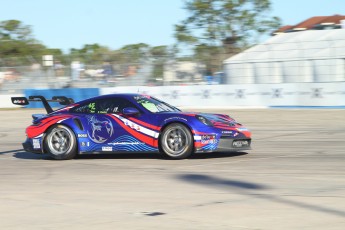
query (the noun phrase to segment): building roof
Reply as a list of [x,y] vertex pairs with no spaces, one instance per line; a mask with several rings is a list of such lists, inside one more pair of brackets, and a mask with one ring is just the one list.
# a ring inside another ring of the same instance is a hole
[[[323,29],[321,28],[330,24],[339,25],[341,24],[341,20],[345,20],[345,15],[335,15],[331,16],[318,16],[312,17],[292,26],[291,25],[283,26],[276,31],[272,33],[275,34],[290,32],[305,30],[316,29]],[[337,27],[340,28],[340,26]]]

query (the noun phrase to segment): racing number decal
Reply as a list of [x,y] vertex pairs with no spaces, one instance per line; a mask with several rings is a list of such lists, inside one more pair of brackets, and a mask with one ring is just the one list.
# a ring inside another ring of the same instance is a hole
[[96,108],[95,107],[95,103],[90,103],[88,106],[88,107],[90,111],[90,113],[95,113]]

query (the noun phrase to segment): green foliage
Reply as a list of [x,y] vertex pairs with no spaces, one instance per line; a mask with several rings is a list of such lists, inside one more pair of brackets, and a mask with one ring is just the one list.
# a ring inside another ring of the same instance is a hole
[[[185,8],[188,12],[189,16],[179,24],[175,26],[175,37],[179,43],[196,46],[194,50],[196,55],[201,55],[201,59],[214,58],[214,55],[226,54],[229,56],[234,54],[234,52],[239,50],[243,44],[250,44],[253,37],[270,32],[280,26],[280,19],[277,17],[269,17],[268,14],[271,4],[269,0],[185,0]],[[205,64],[210,65],[210,63]]]
[[168,48],[167,46],[155,46],[157,47],[152,47],[150,50],[150,54],[154,57],[166,57],[168,54],[169,53]]
[[112,59],[114,58],[111,58],[115,55],[114,51],[113,51],[107,47],[95,43],[93,44],[86,44],[80,49],[72,48],[69,55],[71,60],[78,60],[84,63],[85,64],[102,64],[103,62],[107,62]]
[[154,80],[158,79],[162,79],[164,74],[164,67],[167,60],[169,56],[169,51],[167,46],[155,46],[157,47],[152,47],[150,50],[150,54],[153,59],[153,70],[151,78]]
[[139,43],[137,44],[130,44],[125,46],[120,49],[120,52],[125,55],[128,59],[128,61],[134,62],[134,63],[138,62],[148,54],[150,46],[147,44],[143,43]]
[[[15,20],[9,20],[5,21],[0,21],[0,49],[1,65],[25,65],[29,63],[40,61],[43,54],[50,54],[50,50],[33,38],[32,33],[30,26],[24,25],[21,21]],[[54,52],[57,53],[61,53],[61,50],[55,49]]]
[[185,9],[189,12],[190,16],[180,24],[175,26],[175,36],[179,42],[196,43],[205,43],[215,45],[223,45],[227,38],[233,38],[236,42],[250,38],[255,33],[261,34],[263,33],[267,33],[280,26],[280,19],[276,17],[271,17],[267,16],[271,5],[269,0],[187,0]]
[[0,40],[6,40],[25,41],[30,41],[31,39],[31,30],[29,26],[23,25],[21,21],[15,20],[6,20],[8,21],[4,21],[0,22]]

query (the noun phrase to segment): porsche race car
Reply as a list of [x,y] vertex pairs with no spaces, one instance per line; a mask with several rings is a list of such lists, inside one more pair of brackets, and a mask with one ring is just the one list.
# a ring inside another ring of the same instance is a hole
[[[57,96],[48,101],[44,96],[12,97],[12,103],[18,105],[27,105],[32,102],[42,102],[48,114],[32,114],[33,122],[26,130],[27,139],[23,144],[24,151],[44,154],[48,154],[55,159],[65,160],[74,158],[78,154],[85,154],[127,152],[160,152],[173,159],[181,159],[189,157],[192,153],[223,151],[241,151],[251,149],[251,132],[228,115],[190,112],[185,112],[163,101],[148,95],[138,94],[113,94],[99,96],[74,103],[73,99],[62,96]],[[53,111],[50,102],[58,102],[65,107]]]

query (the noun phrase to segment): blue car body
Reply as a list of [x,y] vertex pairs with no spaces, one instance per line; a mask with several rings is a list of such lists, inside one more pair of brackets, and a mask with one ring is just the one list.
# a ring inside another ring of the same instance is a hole
[[75,103],[70,104],[62,108],[44,115],[33,115],[33,124],[26,129],[27,139],[22,145],[26,151],[38,153],[46,153],[46,148],[45,139],[48,131],[53,127],[57,125],[62,125],[71,129],[75,135],[77,146],[77,152],[81,154],[127,152],[161,152],[160,139],[165,128],[171,124],[181,124],[189,129],[192,137],[193,147],[193,152],[234,151],[250,150],[251,140],[251,132],[228,115],[220,114],[199,113],[191,112],[184,112],[162,101],[147,95],[137,94],[113,94],[95,97]]

